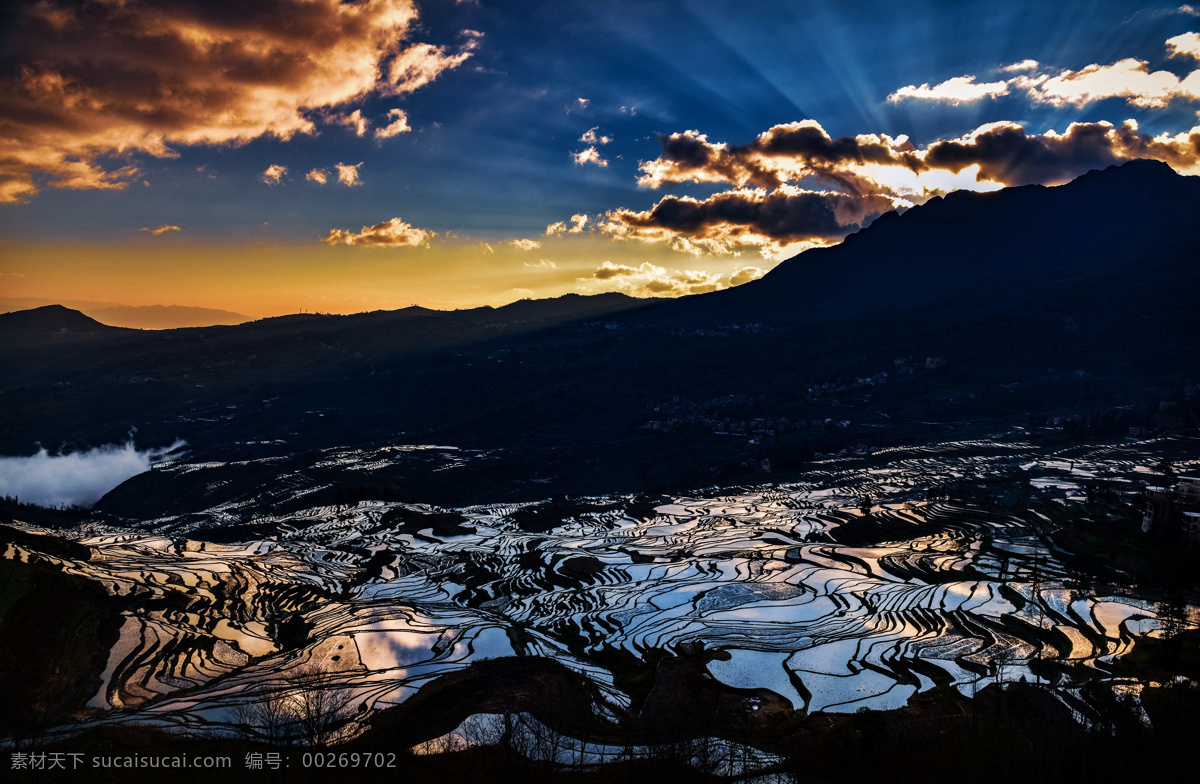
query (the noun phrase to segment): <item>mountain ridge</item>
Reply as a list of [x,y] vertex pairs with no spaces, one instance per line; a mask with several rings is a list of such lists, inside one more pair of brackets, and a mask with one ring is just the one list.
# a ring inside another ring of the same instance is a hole
[[[1200,335],[1193,294],[1200,289],[1200,226],[1182,216],[1200,213],[1200,181],[1146,166],[1098,172],[1078,186],[1027,186],[989,194],[957,194],[877,222],[837,247],[805,252],[759,280],[733,289],[674,300],[638,300],[616,294],[523,301],[497,308],[442,312],[418,308],[343,316],[296,315],[233,326],[151,332],[124,331],[67,342],[0,339],[0,361],[9,369],[0,388],[0,453],[25,454],[35,441],[96,444],[121,440],[132,426],[151,444],[186,438],[197,458],[230,459],[247,443],[284,442],[289,450],[322,449],[357,443],[440,443],[530,455],[523,471],[576,472],[579,492],[604,479],[610,489],[680,462],[717,466],[768,450],[778,461],[855,444],[892,444],[938,432],[976,433],[990,422],[1026,423],[1039,412],[1086,416],[1183,399],[1188,380],[1200,378],[1194,347]],[[809,422],[808,429],[764,445],[713,435],[712,417]],[[853,424],[832,432],[810,423],[845,420]],[[712,415],[672,414],[711,408]]]

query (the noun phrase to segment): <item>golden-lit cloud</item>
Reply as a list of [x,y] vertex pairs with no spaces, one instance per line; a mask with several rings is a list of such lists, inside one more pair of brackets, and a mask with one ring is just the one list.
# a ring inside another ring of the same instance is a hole
[[1039,62],[1032,59],[1026,59],[1019,62],[998,68],[998,72],[1007,73],[1020,72],[1036,70],[1039,68]]
[[168,232],[176,231],[175,232],[181,231],[180,226],[170,225],[164,225],[154,229],[146,227],[141,228],[140,230],[149,233],[154,236],[158,236]]
[[598,126],[590,129],[583,134],[578,140],[591,145],[605,145],[612,141],[612,138],[608,136],[597,134]]
[[608,283],[598,288],[615,289],[635,297],[671,297],[715,291],[723,287],[720,275],[695,270],[671,271],[646,261],[636,267],[605,262],[595,270],[589,278],[580,279],[584,282],[599,282]]
[[329,172],[324,169],[316,168],[309,171],[306,176],[306,180],[316,182],[319,184],[323,185],[328,182]]
[[359,233],[341,229],[333,229],[320,240],[331,245],[357,245],[379,247],[428,246],[430,239],[437,237],[436,233],[411,226],[399,218],[395,218],[370,227],[364,226]]
[[766,270],[753,266],[750,266],[739,269],[730,276],[729,281],[731,286],[735,286],[755,280],[766,274]]
[[[6,56],[14,66],[0,86],[0,202],[24,202],[36,194],[35,173],[44,174],[47,187],[78,189],[121,189],[140,174],[131,156],[175,157],[177,145],[241,144],[264,136],[286,140],[315,130],[313,118],[371,94],[398,94],[416,90],[467,59],[477,42],[472,38],[457,51],[406,41],[418,13],[412,0],[272,0],[234,5],[173,0],[86,0],[68,5],[48,0],[25,7],[10,16]],[[366,133],[366,121],[358,110],[345,115],[357,132]]]
[[545,259],[541,259],[537,262],[524,262],[524,268],[532,270],[550,270],[557,269],[557,264],[553,261]]
[[966,75],[952,78],[931,87],[927,82],[919,86],[910,85],[900,88],[888,96],[887,101],[895,103],[907,99],[928,100],[956,105],[966,102],[974,102],[986,97],[992,98],[1008,94],[1009,83],[1004,81],[985,83],[976,83],[974,76]]
[[541,242],[535,240],[521,238],[508,241],[509,244],[518,249],[524,251],[529,251],[541,247]]
[[474,38],[468,40],[458,52],[450,54],[447,48],[428,44],[416,44],[403,51],[391,61],[387,71],[388,75],[389,91],[395,93],[405,93],[414,91],[430,83],[442,73],[460,65],[468,59],[478,44]]
[[363,137],[366,133],[369,123],[362,115],[362,111],[357,109],[349,114],[335,116],[334,121],[338,123],[354,129],[356,136]]
[[601,157],[595,146],[590,146],[579,152],[570,154],[576,165],[585,165],[589,163],[602,167],[607,167],[608,161]]
[[361,184],[359,170],[363,163],[361,162],[357,164],[350,165],[339,163],[335,165],[337,172],[338,181],[347,186],[353,187]]
[[388,113],[387,118],[391,122],[386,126],[375,131],[375,138],[379,139],[390,138],[411,130],[407,120],[407,116],[403,109],[393,108]]
[[287,174],[287,167],[276,164],[272,164],[264,171],[260,177],[261,181],[269,185],[280,185],[283,177]]
[[700,270],[671,270],[647,261],[637,265],[615,263],[605,260],[586,277],[577,279],[584,291],[619,291],[635,297],[674,297],[711,292],[728,288],[757,279],[767,272],[763,269],[751,266],[741,268],[728,275]]
[[559,221],[549,225],[546,230],[546,235],[551,236],[564,233],[573,234],[579,234],[583,232],[588,221],[588,216],[585,214],[573,214],[570,219],[570,228],[565,221]]
[[1200,33],[1189,32],[1169,39],[1165,42],[1170,57],[1189,57],[1200,60]]

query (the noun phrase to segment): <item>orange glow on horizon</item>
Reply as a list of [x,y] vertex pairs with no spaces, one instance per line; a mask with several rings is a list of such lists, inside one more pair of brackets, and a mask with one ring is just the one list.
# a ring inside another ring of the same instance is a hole
[[659,246],[613,240],[593,235],[542,238],[540,246],[527,249],[511,242],[436,242],[427,247],[376,248],[288,242],[243,244],[198,241],[172,232],[155,238],[147,233],[134,240],[115,242],[5,243],[5,261],[0,273],[0,300],[31,299],[108,302],[134,306],[177,305],[227,310],[258,318],[301,312],[347,313],[398,309],[414,305],[443,310],[503,305],[522,298],[547,298],[569,293],[593,294],[620,289],[622,281],[598,280],[592,274],[607,262],[637,267],[647,262],[671,272],[703,268],[726,281],[741,269],[772,266],[755,255],[697,258]]

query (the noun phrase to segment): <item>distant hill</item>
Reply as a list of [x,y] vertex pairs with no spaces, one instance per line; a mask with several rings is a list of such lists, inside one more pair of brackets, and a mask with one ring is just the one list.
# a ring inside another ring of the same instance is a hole
[[24,339],[99,337],[123,333],[128,330],[103,324],[77,311],[58,305],[48,305],[42,307],[10,313],[0,314],[0,337],[14,341]]
[[249,316],[224,310],[185,306],[176,306],[153,305],[149,306],[115,306],[85,309],[85,313],[98,321],[110,325],[141,329],[168,329],[240,324],[251,320]]
[[173,305],[130,306],[112,302],[63,300],[56,301],[37,298],[0,298],[0,313],[19,311],[52,304],[57,304],[80,312],[106,325],[139,329],[167,329],[239,324],[250,320],[249,316],[224,310]]

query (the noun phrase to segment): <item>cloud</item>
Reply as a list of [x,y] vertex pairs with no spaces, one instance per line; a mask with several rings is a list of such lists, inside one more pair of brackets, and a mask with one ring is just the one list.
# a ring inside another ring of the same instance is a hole
[[603,167],[607,167],[608,161],[601,157],[595,146],[588,146],[585,150],[575,153],[571,153],[571,157],[577,165],[584,165],[590,163]]
[[320,240],[331,245],[359,245],[377,247],[428,246],[430,239],[436,237],[437,233],[413,227],[397,217],[376,225],[368,227],[364,226],[360,232],[356,234],[347,230],[333,229]]
[[1031,99],[1057,106],[1072,105],[1079,108],[1093,102],[1110,98],[1125,98],[1130,105],[1150,108],[1163,108],[1176,98],[1200,99],[1200,73],[1195,72],[1184,80],[1167,71],[1150,71],[1147,62],[1131,58],[1127,58],[1109,65],[1090,65],[1079,71],[1065,71],[1028,88]]
[[479,244],[482,249],[488,254],[494,254],[494,249],[489,243],[485,242],[480,242]]
[[735,286],[755,280],[766,274],[766,270],[752,266],[748,266],[735,271],[729,278],[730,285]]
[[352,187],[361,184],[358,170],[363,164],[361,161],[359,164],[349,165],[339,163],[335,165],[339,182],[347,186]]
[[836,242],[875,216],[892,208],[892,201],[882,196],[854,196],[836,192],[805,191],[788,185],[772,191],[759,188],[741,188],[715,194],[702,200],[689,197],[667,196],[645,212],[620,209],[607,212],[600,231],[617,238],[668,243],[677,250],[695,255],[703,252],[728,254],[743,248],[754,248],[771,257],[788,251]]
[[105,494],[129,478],[149,470],[151,465],[185,446],[186,442],[178,440],[169,447],[136,451],[132,442],[121,445],[108,445],[83,452],[51,455],[43,448],[31,457],[0,457],[0,496],[16,496],[20,501],[45,507],[72,506],[91,506]]
[[1200,60],[1200,34],[1192,32],[1179,35],[1169,39],[1165,43],[1169,51],[1169,57],[1175,57],[1184,56]]
[[816,175],[854,193],[870,185],[857,182],[862,166],[872,164],[918,167],[919,163],[908,155],[914,149],[906,136],[894,138],[883,134],[864,134],[834,139],[813,119],[774,126],[742,147],[710,142],[706,136],[694,130],[659,136],[664,152],[658,159],[640,164],[639,187],[658,188],[670,183],[693,182],[727,183],[737,186],[753,185],[770,188]]
[[592,145],[598,144],[603,145],[610,143],[613,138],[606,136],[597,134],[598,126],[590,129],[583,134],[579,139],[579,141]]
[[1006,81],[976,84],[974,76],[966,75],[949,79],[932,87],[927,83],[918,86],[908,85],[897,90],[888,96],[888,102],[896,103],[906,99],[929,100],[958,105],[965,102],[977,101],[987,97],[993,98],[1008,94],[1010,84]]
[[535,294],[533,290],[525,288],[513,288],[508,290],[508,293],[512,294],[522,299],[531,299]]
[[333,122],[353,128],[356,136],[361,137],[365,135],[369,123],[362,115],[361,110],[356,110],[348,115],[338,115],[333,117]]
[[140,176],[134,156],[175,157],[178,145],[243,144],[262,137],[286,139],[315,132],[313,118],[370,95],[394,95],[418,89],[468,58],[476,43],[474,38],[455,51],[407,40],[418,14],[412,0],[266,0],[254,3],[200,3],[193,0],[82,0],[67,7],[47,2],[28,3],[6,16],[5,76],[0,77],[0,202],[25,202],[43,187],[78,189],[121,189]]
[[308,172],[306,176],[306,180],[316,182],[319,184],[323,185],[328,182],[329,172],[323,169],[315,168]]
[[170,231],[181,231],[180,227],[172,225],[164,225],[154,229],[144,227],[139,230],[148,232],[154,236],[158,236]]
[[601,266],[594,271],[592,277],[599,280],[607,280],[618,277],[627,276],[631,276],[639,274],[639,269],[643,269],[646,271],[664,271],[663,268],[652,265],[648,262],[644,262],[641,268],[636,268],[624,265],[615,265],[610,261],[604,261]]
[[414,91],[430,83],[445,71],[455,68],[470,58],[478,44],[476,39],[472,38],[466,41],[458,52],[450,54],[447,47],[419,44],[410,47],[392,60],[388,70],[389,93],[405,93]]
[[605,261],[588,276],[576,279],[585,291],[615,290],[637,297],[673,297],[710,292],[732,287],[757,279],[766,274],[766,270],[752,266],[743,267],[728,275],[700,270],[670,270],[647,262],[634,266]]
[[1026,59],[1019,62],[998,68],[999,72],[1005,73],[1029,71],[1038,69],[1039,65],[1038,61],[1031,59]]
[[513,239],[507,243],[523,251],[527,251],[541,247],[541,242],[530,239]]
[[928,167],[956,172],[970,166],[978,166],[977,179],[987,179],[1007,185],[1064,183],[1087,171],[1138,158],[1160,159],[1183,173],[1196,172],[1200,167],[1200,126],[1174,137],[1166,135],[1152,137],[1139,131],[1136,122],[1129,120],[1118,127],[1106,122],[1072,123],[1062,134],[1051,131],[1041,135],[1030,135],[1019,124],[1008,122],[990,123],[959,139],[935,142],[924,152],[923,159]]
[[524,268],[532,270],[548,270],[557,269],[557,265],[555,262],[545,259],[541,259],[537,262],[524,262]]
[[592,288],[616,290],[638,297],[674,297],[720,290],[728,285],[720,275],[697,270],[669,271],[662,267],[645,262],[636,267],[615,264],[606,260],[589,277],[577,279]]
[[1064,134],[1028,135],[1017,122],[988,123],[958,139],[940,140],[919,151],[904,137],[868,134],[832,139],[812,120],[773,127],[743,147],[711,142],[698,132],[690,131],[659,137],[664,149],[660,158],[641,164],[638,185],[654,188],[681,182],[726,183],[740,188],[749,185],[770,189],[812,178],[822,180],[849,196],[888,195],[897,207],[967,185],[957,181],[947,188],[939,172],[956,173],[975,163],[984,168],[975,182],[997,186],[1070,180],[1094,167],[1139,157],[1159,158],[1186,173],[1200,162],[1200,149],[1189,146],[1199,127],[1176,137],[1151,137],[1138,131],[1132,120],[1117,128],[1108,123],[1073,123]]
[[[1168,71],[1152,71],[1145,60],[1126,58],[1107,65],[1093,64],[1078,70],[1064,70],[1055,75],[1030,76],[1022,74],[1004,81],[976,84],[975,76],[967,75],[953,78],[932,87],[927,84],[902,87],[887,97],[893,103],[908,99],[948,102],[955,105],[1008,94],[1013,90],[1024,90],[1031,100],[1060,107],[1069,105],[1081,108],[1089,103],[1112,98],[1123,98],[1131,105],[1147,108],[1164,108],[1175,99],[1200,100],[1200,71],[1194,71],[1182,78]],[[1200,34],[1189,32],[1167,40],[1165,44],[1171,57],[1189,57],[1200,60]],[[1025,60],[997,69],[1002,72],[1032,71],[1040,67],[1036,60]]]
[[386,127],[380,128],[375,131],[375,137],[378,139],[390,138],[403,133],[410,131],[411,129],[407,121],[407,116],[403,109],[394,108],[389,111],[387,118],[392,121]]
[[567,222],[559,221],[549,225],[546,230],[546,236],[555,235],[565,233],[576,234],[584,232],[589,217],[585,214],[573,214],[570,219],[570,227],[568,228]]
[[[907,137],[873,133],[834,138],[812,119],[773,126],[744,145],[715,141],[696,129],[660,135],[661,155],[639,164],[638,186],[654,189],[681,183],[725,184],[731,188],[702,199],[669,194],[645,211],[620,208],[604,213],[599,229],[610,237],[666,244],[678,252],[694,255],[734,253],[754,247],[767,258],[835,242],[889,209],[904,209],[959,188],[983,191],[1014,185],[1064,183],[1088,171],[1140,157],[1164,161],[1182,174],[1200,174],[1200,125],[1181,133],[1154,136],[1141,132],[1136,121],[1071,123],[1065,130],[1031,134],[1018,122],[990,122],[960,137],[937,140],[919,149]],[[1176,98],[1200,99],[1200,70],[1181,78],[1164,71],[1152,72],[1144,61],[1128,59],[1106,66],[1094,65],[1052,76],[1036,73],[1040,66],[1035,60],[1024,60],[998,69],[1015,75],[1004,81],[981,83],[968,74],[934,85],[908,86],[894,92],[889,100],[933,100],[959,104],[1022,91],[1036,102],[1080,106],[1103,98],[1120,97],[1139,107],[1163,107]],[[1165,42],[1170,56],[1200,59],[1200,34],[1186,33]],[[547,234],[565,232],[564,222],[548,227]]]
[[[666,244],[676,251],[693,255],[734,253],[751,247],[769,259],[837,241],[887,210],[905,208],[956,189],[989,190],[1032,183],[1059,184],[1094,169],[1136,158],[1160,159],[1183,173],[1200,173],[1200,126],[1175,136],[1142,134],[1133,120],[1117,126],[1104,122],[1071,124],[1064,133],[1031,134],[1015,122],[988,123],[959,138],[937,141],[919,150],[906,139],[867,134],[832,139],[812,120],[772,127],[746,145],[736,146],[711,141],[695,130],[660,137],[664,155],[641,165],[640,185],[652,188],[675,182],[725,183],[735,187],[703,199],[669,195],[647,210],[614,209],[605,214],[599,230],[615,238]],[[827,182],[829,188],[813,188],[812,180]]]
[[281,184],[283,176],[286,175],[287,167],[276,164],[272,164],[264,171],[260,177],[261,181],[269,185],[277,185]]

